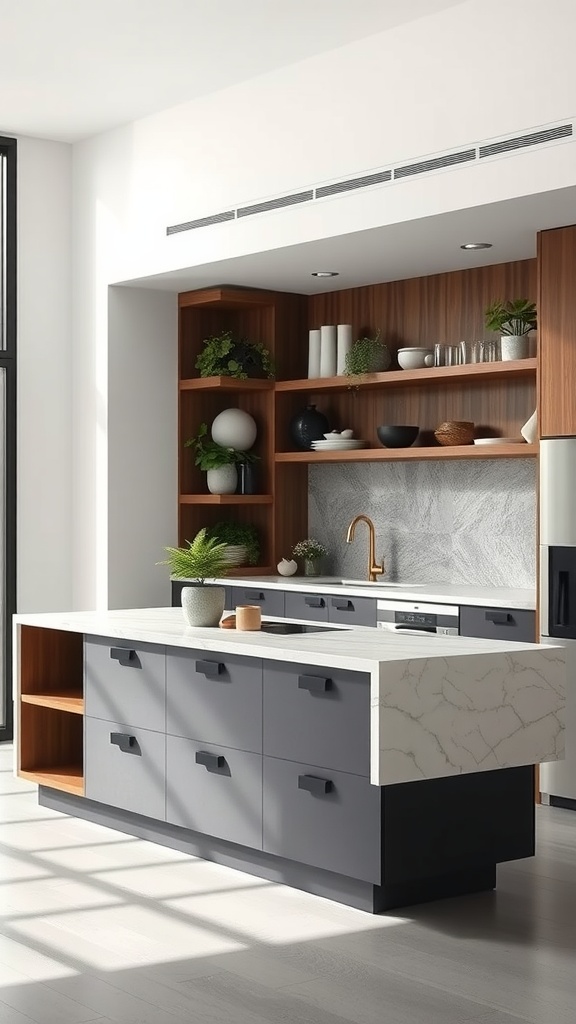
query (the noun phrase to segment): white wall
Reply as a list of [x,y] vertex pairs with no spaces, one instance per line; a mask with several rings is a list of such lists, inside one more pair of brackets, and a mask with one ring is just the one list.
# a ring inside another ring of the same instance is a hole
[[[435,175],[383,189],[166,238],[166,226],[298,187],[558,121],[576,114],[576,79],[572,73],[576,7],[571,0],[506,0],[471,0],[465,4],[137,122],[74,147],[74,291],[76,298],[75,432],[76,604],[108,602],[108,527],[121,534],[131,529],[132,508],[117,505],[110,521],[106,456],[118,443],[107,409],[108,285],[229,257],[575,184],[576,144],[563,145]],[[152,475],[163,472],[161,455],[149,468]]]
[[71,265],[71,183],[72,149],[68,145],[21,137],[17,144],[18,230],[18,420],[17,537],[18,611],[69,609],[72,601],[72,553],[70,541],[72,526],[72,404]]

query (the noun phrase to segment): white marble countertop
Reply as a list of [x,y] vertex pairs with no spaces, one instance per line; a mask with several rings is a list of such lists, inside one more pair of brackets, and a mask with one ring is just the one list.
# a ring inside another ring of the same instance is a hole
[[185,625],[180,608],[158,608],[89,612],[21,614],[14,617],[15,680],[19,671],[19,627],[32,626],[156,644],[367,672],[371,680],[371,782],[383,785],[535,763],[562,758],[564,747],[565,657],[563,648],[460,637],[398,635],[367,628],[282,636],[257,632],[244,633],[216,628],[190,628]]
[[495,607],[534,611],[536,607],[536,589],[497,587],[485,587],[445,584],[417,586],[409,583],[387,587],[385,579],[369,586],[342,585],[335,583],[335,577],[269,576],[230,577],[217,581],[225,585],[270,588],[311,593],[344,593],[348,596],[368,596],[401,600],[486,607]]

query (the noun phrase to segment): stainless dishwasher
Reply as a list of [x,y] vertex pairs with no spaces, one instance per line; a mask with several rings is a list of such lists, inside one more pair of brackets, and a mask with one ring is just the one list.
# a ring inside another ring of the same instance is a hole
[[392,632],[423,635],[459,636],[459,607],[451,605],[420,603],[414,603],[398,600],[378,599],[377,604],[377,628]]

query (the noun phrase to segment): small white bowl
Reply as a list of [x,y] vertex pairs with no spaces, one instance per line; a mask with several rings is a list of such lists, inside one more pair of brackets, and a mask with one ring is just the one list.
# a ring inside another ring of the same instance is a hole
[[431,350],[427,348],[400,348],[397,355],[399,365],[402,369],[411,370],[425,367],[426,363],[426,357],[432,354]]

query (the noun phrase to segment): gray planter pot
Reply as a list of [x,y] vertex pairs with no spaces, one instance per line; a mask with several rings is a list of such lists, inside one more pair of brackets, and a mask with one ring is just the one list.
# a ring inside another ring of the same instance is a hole
[[213,627],[218,625],[225,606],[225,588],[220,586],[207,585],[183,586],[181,593],[181,600],[184,618],[187,625],[194,627]]
[[501,336],[501,357],[502,361],[507,361],[528,358],[530,354],[530,338],[528,334],[518,336],[506,335]]

